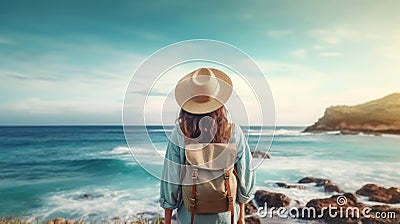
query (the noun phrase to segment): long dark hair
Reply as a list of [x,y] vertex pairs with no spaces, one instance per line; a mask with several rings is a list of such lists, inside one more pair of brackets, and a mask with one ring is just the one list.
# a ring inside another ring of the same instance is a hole
[[[205,114],[193,114],[181,109],[178,119],[178,123],[182,132],[186,136],[185,140],[185,144],[196,143],[209,143],[207,142],[216,143],[226,143],[230,141],[232,125],[228,123],[227,114],[226,108],[223,106],[218,109],[212,112]],[[207,116],[212,118],[216,125],[206,125],[204,128],[200,123],[200,119],[207,117]]]

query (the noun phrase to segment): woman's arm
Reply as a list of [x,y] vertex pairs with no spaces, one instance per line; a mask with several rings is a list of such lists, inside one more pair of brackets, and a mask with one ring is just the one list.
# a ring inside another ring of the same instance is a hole
[[245,214],[244,205],[246,204],[242,203],[239,202],[239,206],[240,210],[239,211],[239,215],[237,224],[245,224],[245,220],[244,219]]
[[164,161],[161,181],[160,186],[160,203],[161,207],[165,209],[165,223],[171,223],[171,218],[173,209],[177,209],[180,204],[181,200],[180,194],[181,195],[180,175],[181,169],[180,153],[180,149],[176,142],[177,136],[176,129],[174,129],[169,140]]
[[239,126],[235,129],[236,131],[237,141],[238,159],[235,165],[236,174],[237,180],[237,202],[245,204],[250,201],[253,196],[253,193],[255,181],[255,175],[254,170],[251,170],[251,163],[252,157],[250,149],[247,140]]
[[168,208],[164,210],[164,215],[165,219],[164,220],[164,224],[171,224],[171,219],[173,210],[172,209],[168,209]]
[[237,127],[235,132],[238,149],[238,159],[235,165],[235,169],[237,174],[236,176],[238,181],[237,184],[237,201],[239,202],[239,206],[240,210],[239,215],[238,224],[244,224],[245,208],[245,204],[250,201],[253,195],[253,192],[255,181],[254,171],[250,170],[252,157],[249,145],[240,127]]

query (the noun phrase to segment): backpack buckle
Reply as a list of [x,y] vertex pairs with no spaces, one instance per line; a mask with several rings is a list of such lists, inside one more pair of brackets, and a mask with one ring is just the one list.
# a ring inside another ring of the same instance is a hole
[[192,171],[192,179],[196,179],[198,175],[198,169],[196,168],[195,167]]
[[229,179],[230,173],[229,175],[229,170],[228,169],[224,169],[224,173],[225,179]]
[[190,207],[195,207],[196,201],[196,199],[194,198],[190,198]]
[[233,203],[233,197],[231,196],[228,197],[228,202],[231,203]]

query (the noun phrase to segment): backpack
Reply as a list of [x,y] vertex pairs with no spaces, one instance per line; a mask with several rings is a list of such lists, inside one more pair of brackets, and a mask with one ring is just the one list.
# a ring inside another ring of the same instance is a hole
[[182,192],[182,196],[185,207],[191,212],[191,224],[194,224],[194,213],[217,213],[231,211],[231,224],[234,224],[234,204],[236,197],[237,182],[234,169],[237,154],[236,151],[236,144],[226,143],[200,143],[198,144],[189,144],[185,146],[186,167],[183,177]]

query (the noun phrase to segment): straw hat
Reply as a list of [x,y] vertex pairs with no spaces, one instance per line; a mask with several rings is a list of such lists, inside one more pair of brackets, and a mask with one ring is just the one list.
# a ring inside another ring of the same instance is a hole
[[231,95],[232,91],[232,81],[225,73],[219,70],[211,68],[199,68],[180,79],[175,89],[175,98],[180,107],[187,112],[194,114],[204,114],[209,113],[218,109],[225,104]]

